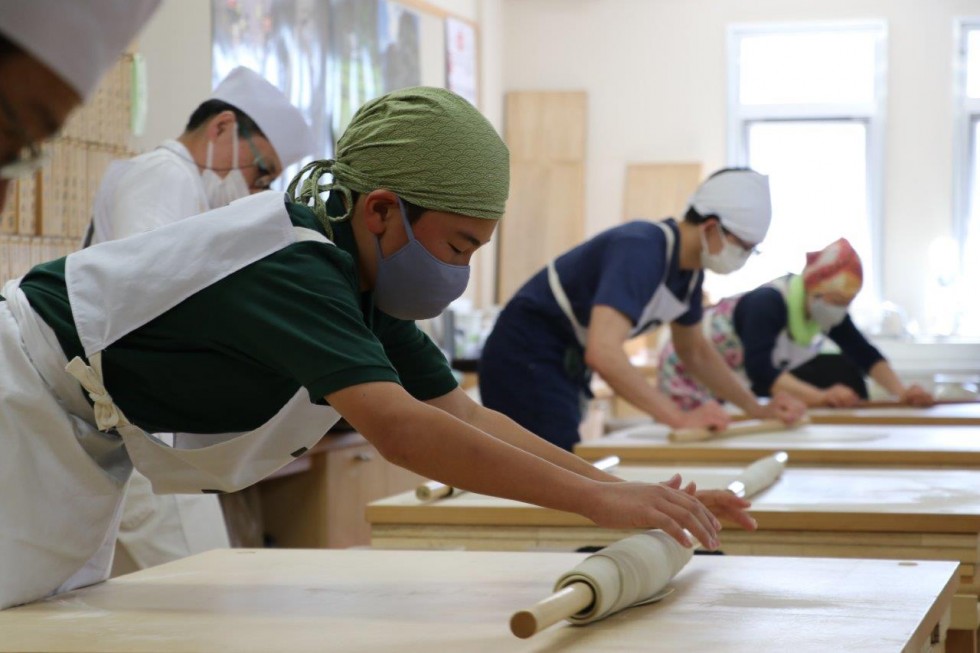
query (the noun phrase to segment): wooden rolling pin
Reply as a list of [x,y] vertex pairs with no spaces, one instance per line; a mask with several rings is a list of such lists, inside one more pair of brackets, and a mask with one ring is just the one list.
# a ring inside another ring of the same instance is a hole
[[699,427],[673,430],[668,435],[668,439],[672,442],[698,442],[717,438],[782,431],[796,428],[809,423],[809,418],[805,417],[791,425],[786,425],[782,421],[773,419],[759,420],[745,420],[732,423],[728,428],[722,431]]
[[526,610],[519,611],[513,614],[510,621],[510,627],[513,634],[520,638],[528,638],[560,621],[585,610],[590,607],[595,600],[595,593],[587,583],[575,582],[560,590]]
[[674,592],[669,583],[691,559],[694,549],[685,547],[661,530],[649,530],[613,543],[585,559],[559,578],[551,595],[527,609],[514,613],[510,621],[511,630],[517,637],[526,638],[564,619],[576,625],[583,625],[598,621],[627,608],[659,601]]
[[[422,501],[430,501],[449,497],[465,491],[441,483],[437,481],[429,481],[416,487],[415,493],[417,498]],[[599,470],[606,471],[616,466],[621,462],[619,456],[608,456],[593,463],[593,466]]]

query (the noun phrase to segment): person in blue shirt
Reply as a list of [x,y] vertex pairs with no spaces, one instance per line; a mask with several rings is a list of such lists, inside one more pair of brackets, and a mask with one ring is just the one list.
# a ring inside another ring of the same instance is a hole
[[790,396],[779,394],[766,407],[759,404],[704,337],[701,329],[703,268],[727,275],[741,267],[766,234],[772,216],[768,178],[749,169],[724,169],[710,176],[696,191],[683,221],[634,221],[609,229],[558,257],[528,281],[505,306],[484,346],[479,369],[480,393],[484,406],[502,412],[529,430],[569,451],[578,440],[583,398],[588,397],[591,372],[596,371],[616,393],[657,420],[676,428],[693,427],[726,428],[731,417],[713,400],[687,413],[677,408],[670,398],[648,383],[623,350],[624,341],[668,323],[676,348],[690,370],[718,396],[730,401],[753,417],[777,417],[790,424],[801,417],[806,407]]
[[[786,275],[747,293],[724,299],[706,311],[711,341],[728,364],[745,382],[757,396],[764,397],[780,392],[790,393],[810,406],[850,407],[869,396],[863,376],[868,375],[902,403],[923,406],[933,404],[933,396],[919,386],[903,384],[884,356],[859,331],[848,314],[848,308],[862,286],[863,278],[861,262],[857,253],[846,239],[841,238],[820,251],[808,253],[806,266],[801,274]],[[683,410],[692,410],[715,399],[710,390],[690,376],[675,347],[668,343],[662,351],[658,368],[658,387]],[[839,347],[841,354],[820,354],[827,337]]]

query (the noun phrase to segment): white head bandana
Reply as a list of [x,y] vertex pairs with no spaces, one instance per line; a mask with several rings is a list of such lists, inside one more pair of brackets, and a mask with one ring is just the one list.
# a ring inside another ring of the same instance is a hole
[[772,215],[768,176],[749,170],[729,170],[716,175],[703,182],[691,198],[688,204],[703,216],[716,215],[724,228],[745,242],[752,244],[759,244],[764,240],[770,224]]
[[312,131],[298,108],[291,104],[281,91],[252,70],[239,66],[230,72],[212,92],[211,99],[220,100],[235,107],[252,119],[275,150],[283,166],[287,167],[314,153]]
[[48,67],[76,91],[84,102],[96,88],[103,74],[116,63],[124,49],[132,42],[159,5],[160,0],[4,0],[0,5],[0,33],[27,53]]

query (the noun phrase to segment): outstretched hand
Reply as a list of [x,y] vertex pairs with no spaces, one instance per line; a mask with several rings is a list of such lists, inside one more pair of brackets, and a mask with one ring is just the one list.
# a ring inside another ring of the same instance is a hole
[[718,535],[721,525],[699,498],[680,489],[682,481],[680,476],[676,474],[664,483],[610,482],[597,481],[600,485],[600,491],[587,516],[599,526],[618,529],[657,528],[664,530],[681,544],[688,547],[693,545],[685,529],[709,550],[719,547]]
[[693,481],[685,488],[685,492],[697,498],[715,517],[732,522],[749,531],[757,530],[758,525],[756,521],[746,510],[751,507],[751,502],[739,497],[729,490],[706,490],[698,491]]
[[788,425],[792,425],[802,419],[806,414],[807,407],[805,403],[788,393],[784,392],[776,392],[771,398],[767,405],[763,408],[763,417],[771,419],[777,419]]
[[935,397],[917,384],[912,384],[904,389],[899,398],[900,402],[904,404],[919,407],[928,407],[935,404]]

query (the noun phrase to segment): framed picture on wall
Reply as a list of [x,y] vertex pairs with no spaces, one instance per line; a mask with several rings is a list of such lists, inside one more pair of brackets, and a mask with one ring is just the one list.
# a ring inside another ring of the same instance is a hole
[[447,88],[466,99],[475,106],[479,106],[478,87],[477,40],[475,27],[469,22],[449,16],[445,19],[446,29],[446,44]]
[[[359,107],[364,103],[387,92],[414,85],[447,85],[450,89],[477,105],[476,27],[471,23],[437,11],[422,2],[389,0],[212,0],[212,86],[216,86],[235,66],[247,66],[278,87],[303,114],[313,130],[315,157],[330,158],[335,144]],[[277,183],[280,187],[298,171],[299,164],[287,170]]]
[[[216,86],[236,66],[249,67],[281,90],[302,113],[313,130],[315,156],[326,158],[333,154],[333,137],[327,117],[330,113],[327,72],[329,33],[326,4],[315,0],[212,0],[212,86]],[[280,185],[298,171],[298,165],[287,170],[278,181]]]

